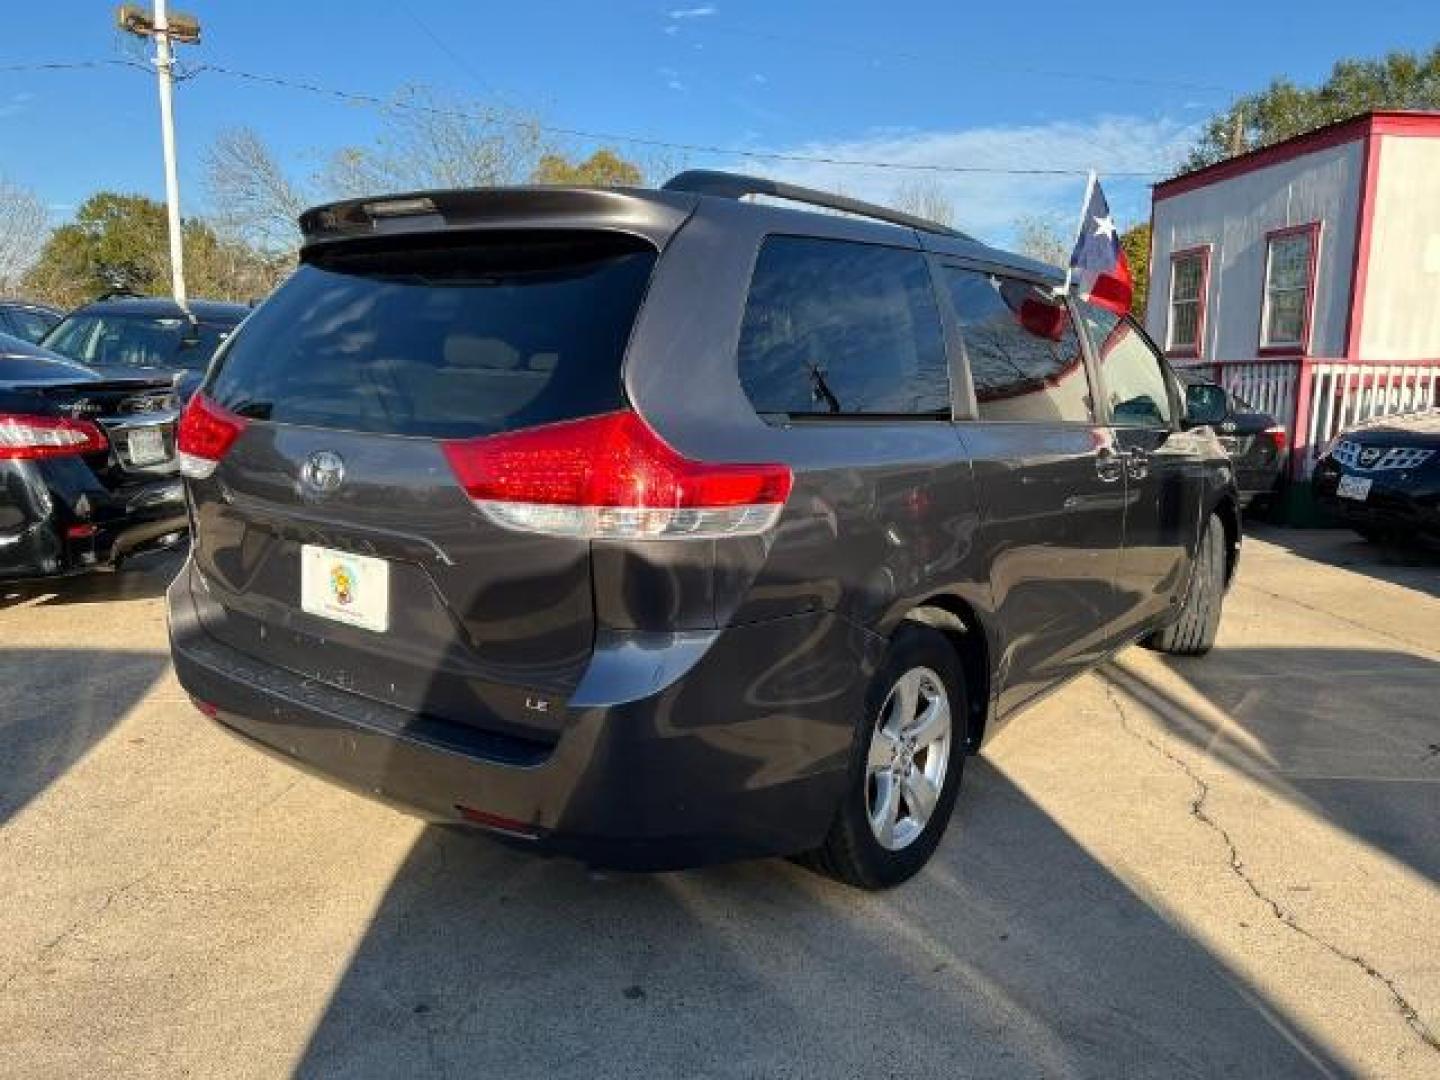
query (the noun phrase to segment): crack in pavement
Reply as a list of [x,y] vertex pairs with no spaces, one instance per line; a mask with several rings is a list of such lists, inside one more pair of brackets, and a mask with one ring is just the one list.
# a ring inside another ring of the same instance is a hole
[[1413,650],[1417,649],[1424,653],[1432,653],[1429,646],[1420,642],[1370,625],[1348,617],[1333,610],[1310,604],[1293,596],[1272,591],[1250,582],[1242,582],[1238,587],[1251,589],[1273,599],[1292,604],[1310,613],[1320,615],[1374,635],[1402,644]]
[[1228,864],[1231,871],[1257,899],[1267,906],[1276,920],[1335,956],[1353,965],[1386,988],[1405,1022],[1430,1049],[1440,1053],[1440,1039],[1428,1026],[1391,977],[1380,971],[1360,955],[1347,952],[1306,927],[1263,890],[1246,870],[1235,843],[1227,830],[1213,819],[1205,810],[1211,787],[1185,760],[1151,737],[1135,728],[1114,688],[1107,681],[1105,690],[1123,730],[1133,738],[1143,743],[1177,767],[1195,785],[1196,793],[1190,804],[1191,815],[1219,836],[1228,848]]
[[67,927],[46,943],[32,957],[20,961],[0,985],[0,994],[4,993],[18,977],[46,959],[53,951],[69,939],[85,925],[97,922],[112,903],[132,889],[198,851],[217,833],[230,824],[261,813],[295,788],[301,781],[297,777],[278,792],[254,806],[241,815],[216,822],[197,839],[169,859],[165,859],[127,881],[108,890],[97,907],[79,916]]

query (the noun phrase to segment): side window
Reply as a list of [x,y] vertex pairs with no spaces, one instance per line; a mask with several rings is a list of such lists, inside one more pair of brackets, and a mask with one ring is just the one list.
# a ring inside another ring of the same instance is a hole
[[961,332],[975,390],[979,419],[995,421],[1061,421],[1094,422],[1094,412],[1082,352],[1068,307],[1049,291],[1030,284],[975,271],[947,267],[945,278]]
[[738,373],[757,413],[789,415],[907,415],[931,418],[950,416],[949,378],[939,315],[924,256],[917,252],[851,242],[775,236],[764,241],[754,272],[740,333]]
[[1095,354],[1110,408],[1113,424],[1124,426],[1148,426],[1169,427],[1172,416],[1171,400],[1162,361],[1129,319],[1083,301],[1079,305]]

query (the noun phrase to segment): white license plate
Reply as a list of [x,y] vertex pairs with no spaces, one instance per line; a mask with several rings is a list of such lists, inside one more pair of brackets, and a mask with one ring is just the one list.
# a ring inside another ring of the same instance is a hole
[[127,436],[127,445],[131,463],[138,466],[156,464],[166,461],[168,457],[165,447],[163,431],[160,427],[131,429]]
[[388,629],[389,565],[385,560],[312,545],[303,545],[301,551],[301,607],[305,612],[383,634]]
[[1337,489],[1338,497],[1362,501],[1366,500],[1373,482],[1371,478],[1364,478],[1347,475],[1341,475]]

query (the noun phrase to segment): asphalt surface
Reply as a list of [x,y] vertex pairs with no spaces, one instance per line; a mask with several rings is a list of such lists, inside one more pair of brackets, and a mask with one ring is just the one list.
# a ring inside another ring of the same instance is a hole
[[883,895],[860,895],[779,860],[662,876],[593,875],[573,862],[528,858],[473,837],[434,829],[305,776],[222,735],[190,708],[167,667],[161,593],[174,562],[0,599],[0,1076],[820,1076],[1440,1076],[1440,560],[1419,554],[1381,553],[1344,533],[1270,530],[1249,541],[1214,654],[1178,662],[1135,648],[1012,721],[968,768],[954,823],[930,868],[911,884]]

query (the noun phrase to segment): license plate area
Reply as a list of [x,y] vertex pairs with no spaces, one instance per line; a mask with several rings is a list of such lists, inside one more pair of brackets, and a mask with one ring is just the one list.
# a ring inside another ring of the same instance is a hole
[[307,613],[377,633],[385,633],[389,627],[389,563],[381,559],[305,543],[301,548],[301,609]]
[[1373,482],[1372,478],[1365,478],[1348,475],[1341,475],[1336,492],[1339,497],[1359,501],[1367,500]]
[[142,467],[164,463],[170,458],[166,448],[164,431],[160,426],[130,429],[126,434],[126,446],[131,465]]

